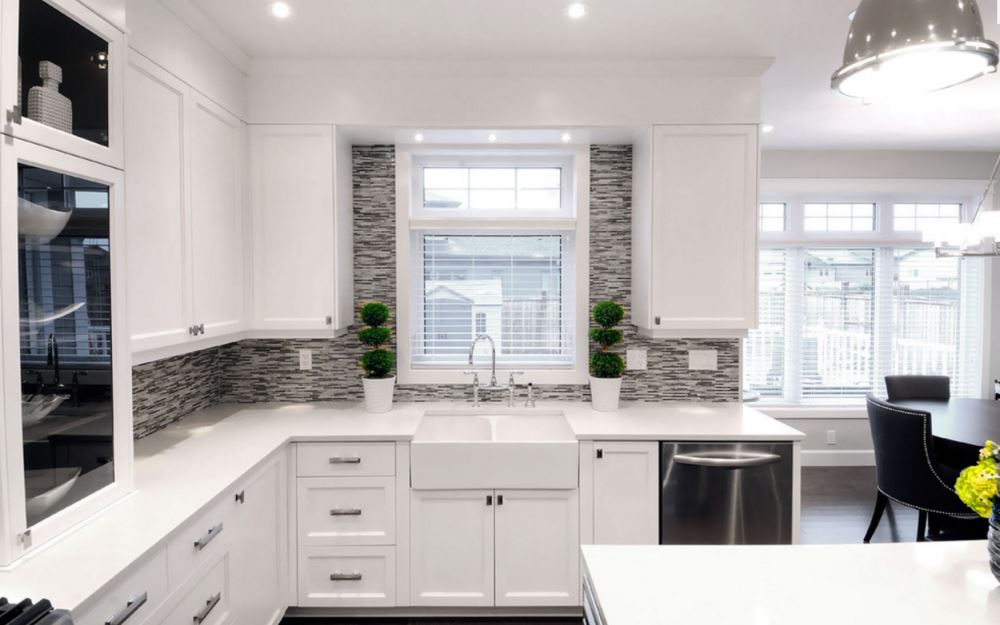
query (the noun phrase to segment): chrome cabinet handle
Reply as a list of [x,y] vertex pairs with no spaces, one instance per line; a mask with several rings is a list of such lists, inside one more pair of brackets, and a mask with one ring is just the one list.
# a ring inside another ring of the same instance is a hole
[[7,119],[8,123],[17,124],[19,125],[22,124],[22,111],[20,105],[14,105],[7,112]]
[[349,457],[329,457],[329,464],[360,464],[362,459],[358,456],[351,456]]
[[333,321],[333,320],[332,316],[326,316],[325,319],[325,325],[329,326],[332,325]]
[[194,546],[198,551],[202,550],[222,532],[224,524],[220,523],[207,530],[209,531],[203,536],[194,541]]
[[201,334],[205,334],[205,327],[204,323],[197,325],[198,333]]
[[336,508],[330,510],[330,516],[359,516],[362,514],[362,510],[359,508]]
[[245,504],[245,490],[241,490],[240,492],[235,495],[235,501],[241,504]]
[[221,592],[212,596],[207,600],[204,608],[193,616],[193,621],[196,624],[200,624],[205,621],[212,611],[221,600]]
[[356,571],[352,573],[347,573],[335,572],[330,575],[330,581],[360,581],[363,577],[361,573]]
[[674,460],[677,464],[721,468],[740,468],[760,466],[781,462],[781,456],[768,453],[726,452],[707,452],[700,454],[682,454],[674,456]]
[[120,611],[110,617],[105,621],[105,625],[121,625],[124,623],[147,602],[148,597],[147,592],[143,592],[133,597],[126,602],[126,606]]

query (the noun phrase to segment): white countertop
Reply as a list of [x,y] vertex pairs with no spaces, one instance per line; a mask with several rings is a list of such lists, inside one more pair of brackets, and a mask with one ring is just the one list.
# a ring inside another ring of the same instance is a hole
[[[389,413],[371,415],[356,403],[274,404],[219,405],[196,413],[135,443],[135,492],[63,537],[29,555],[8,570],[0,569],[0,588],[7,597],[49,598],[57,607],[74,609],[114,580],[115,576],[151,549],[267,457],[283,448],[289,442],[326,441],[411,441],[425,410],[474,411],[470,404],[445,402],[399,404]],[[597,413],[584,402],[538,402],[538,410],[562,410],[580,440],[800,440],[804,435],[742,404],[692,403],[632,404],[615,413]],[[500,410],[495,404],[483,410]]]
[[721,623],[744,623],[748,625],[835,625],[880,623],[990,625],[1000,624],[1000,585],[990,573],[985,540],[967,542],[785,546],[583,546],[584,560],[606,625],[662,625],[669,622],[690,625],[717,625]]

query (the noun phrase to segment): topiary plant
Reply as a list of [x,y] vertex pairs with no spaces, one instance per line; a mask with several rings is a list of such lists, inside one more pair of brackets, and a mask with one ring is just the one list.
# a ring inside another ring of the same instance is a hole
[[367,325],[358,332],[359,340],[371,349],[363,354],[360,361],[360,365],[365,372],[365,377],[372,379],[384,379],[390,377],[394,364],[394,354],[390,351],[381,347],[390,342],[392,333],[390,328],[382,326],[389,320],[389,308],[381,302],[371,302],[364,305],[360,311],[361,320]]
[[592,318],[601,327],[590,330],[590,338],[600,345],[600,349],[592,354],[590,361],[590,371],[592,376],[596,378],[621,378],[626,367],[624,361],[620,355],[609,350],[623,340],[622,332],[614,327],[624,318],[624,311],[622,307],[613,301],[603,301],[596,304],[592,310]]

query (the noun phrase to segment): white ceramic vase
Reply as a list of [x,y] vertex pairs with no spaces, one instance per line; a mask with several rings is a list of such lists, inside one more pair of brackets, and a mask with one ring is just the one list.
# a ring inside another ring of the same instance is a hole
[[379,379],[362,378],[363,382],[366,410],[370,413],[382,413],[390,411],[392,407],[395,380],[395,376],[387,378]]
[[592,400],[592,408],[598,411],[611,412],[618,410],[622,378],[597,378],[590,376],[590,385]]

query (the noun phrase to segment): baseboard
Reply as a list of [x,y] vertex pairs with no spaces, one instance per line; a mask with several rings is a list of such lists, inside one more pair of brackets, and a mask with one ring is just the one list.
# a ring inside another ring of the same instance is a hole
[[870,466],[875,466],[874,450],[804,450],[800,453],[803,467]]
[[369,619],[375,620],[390,619],[456,620],[475,619],[484,620],[507,619],[560,620],[571,619],[575,620],[582,619],[583,613],[582,608],[572,607],[505,608],[499,607],[466,608],[448,607],[433,608],[425,607],[369,608],[315,608],[289,607],[285,613],[285,623],[315,619],[352,619],[356,620]]

